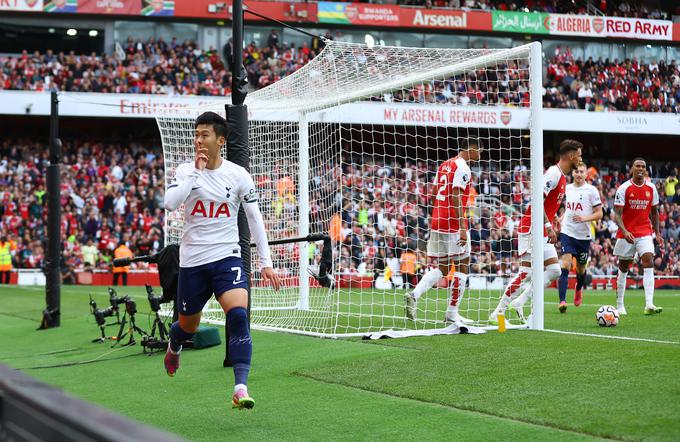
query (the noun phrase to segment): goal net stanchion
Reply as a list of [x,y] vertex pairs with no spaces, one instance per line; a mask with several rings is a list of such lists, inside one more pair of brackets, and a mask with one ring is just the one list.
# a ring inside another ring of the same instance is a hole
[[536,43],[531,46],[530,52],[531,90],[531,124],[530,128],[531,134],[531,201],[533,205],[531,223],[533,233],[532,238],[532,278],[533,290],[531,328],[538,330],[544,330],[544,259],[542,251],[544,243],[543,230],[544,219],[543,168],[542,89],[542,52],[540,44]]
[[[275,241],[271,255],[285,287],[278,293],[263,285],[257,270],[252,273],[252,328],[285,331],[328,337],[360,335],[390,329],[407,331],[444,328],[444,313],[451,298],[445,279],[419,299],[417,319],[411,322],[404,316],[404,295],[427,268],[437,265],[425,255],[433,201],[440,189],[433,183],[438,165],[455,156],[463,142],[478,138],[486,148],[479,164],[471,164],[473,187],[478,191],[467,209],[473,246],[468,287],[458,311],[481,327],[493,328],[487,321],[510,278],[518,271],[517,251],[511,239],[528,204],[536,201],[534,213],[542,214],[542,163],[540,118],[541,98],[541,51],[539,43],[508,49],[441,49],[386,47],[327,41],[325,49],[304,67],[268,87],[248,94],[250,162],[269,239]],[[171,177],[181,157],[192,154],[192,117],[161,116],[157,118],[163,139],[167,177]],[[535,303],[529,325],[512,320],[515,327],[542,328],[542,283],[542,256],[534,254],[533,286]],[[338,284],[324,287],[308,274],[319,271],[322,252],[332,253],[332,272]],[[168,242],[179,241],[182,219],[175,213],[167,213]],[[283,240],[305,237],[311,231],[330,235],[332,251],[313,241],[293,242]],[[215,302],[204,309],[205,320],[222,324],[225,317]],[[221,104],[189,110],[193,118],[206,110],[221,112]],[[415,276],[410,275],[404,262],[409,254],[415,255]],[[536,217],[532,230],[541,232],[544,223]],[[542,250],[535,237],[534,250]]]

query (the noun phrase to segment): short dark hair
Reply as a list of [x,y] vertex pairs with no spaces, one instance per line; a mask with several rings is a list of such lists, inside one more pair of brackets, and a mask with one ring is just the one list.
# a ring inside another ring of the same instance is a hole
[[475,146],[480,150],[484,148],[482,141],[476,138],[469,138],[465,139],[462,139],[459,143],[459,150],[466,150],[470,148],[470,146]]
[[640,157],[635,157],[632,162],[631,164],[633,164],[638,161],[641,161],[645,163],[646,166],[646,160],[644,158]]
[[564,156],[570,152],[579,150],[583,148],[583,144],[577,140],[569,139],[564,139],[560,144],[559,152],[560,156]]
[[208,111],[210,112],[205,112],[198,116],[195,122],[195,129],[200,125],[211,125],[217,136],[222,136],[228,138],[229,131],[226,120],[221,116],[214,112]]

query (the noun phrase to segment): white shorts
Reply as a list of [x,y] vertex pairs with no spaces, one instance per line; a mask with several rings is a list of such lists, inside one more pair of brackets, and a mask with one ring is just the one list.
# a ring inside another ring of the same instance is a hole
[[[531,257],[532,247],[532,238],[531,234],[523,234],[519,233],[518,236],[518,254],[523,260],[527,260]],[[548,242],[548,237],[544,237],[543,257],[544,261],[548,260],[552,258],[557,258],[558,256],[556,249],[554,245]]]
[[628,260],[632,260],[637,252],[641,258],[646,253],[650,253],[654,254],[654,245],[652,236],[643,236],[645,237],[635,238],[632,245],[623,238],[617,238],[613,252],[613,254],[617,257]]
[[467,238],[467,244],[463,247],[459,246],[458,243],[460,236],[460,232],[452,233],[447,233],[432,231],[427,244],[427,254],[431,257],[440,258],[449,257],[456,261],[470,257],[471,245],[469,232]]

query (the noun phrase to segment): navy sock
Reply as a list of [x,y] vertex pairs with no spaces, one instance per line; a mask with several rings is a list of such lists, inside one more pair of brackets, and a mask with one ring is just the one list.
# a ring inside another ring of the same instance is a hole
[[174,322],[170,328],[170,347],[172,351],[177,352],[181,350],[184,342],[189,340],[193,337],[194,333],[187,333],[180,327],[179,322]]
[[558,285],[559,298],[560,302],[565,301],[566,303],[566,294],[568,286],[568,281],[569,269],[562,269]]
[[578,290],[583,288],[585,284],[586,274],[585,272],[582,274],[577,273],[577,280],[576,289]]
[[241,307],[237,307],[231,309],[227,314],[227,324],[229,332],[229,353],[233,366],[235,380],[235,384],[241,384],[246,385],[250,367],[252,352],[252,340],[250,334],[246,308]]

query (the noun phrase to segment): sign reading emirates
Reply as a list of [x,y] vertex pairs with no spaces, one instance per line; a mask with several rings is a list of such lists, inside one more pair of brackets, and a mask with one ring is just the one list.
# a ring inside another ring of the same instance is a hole
[[671,21],[616,17],[598,17],[577,15],[549,14],[544,23],[546,30],[552,35],[566,35],[577,36],[642,39],[647,40],[673,40],[673,25]]

